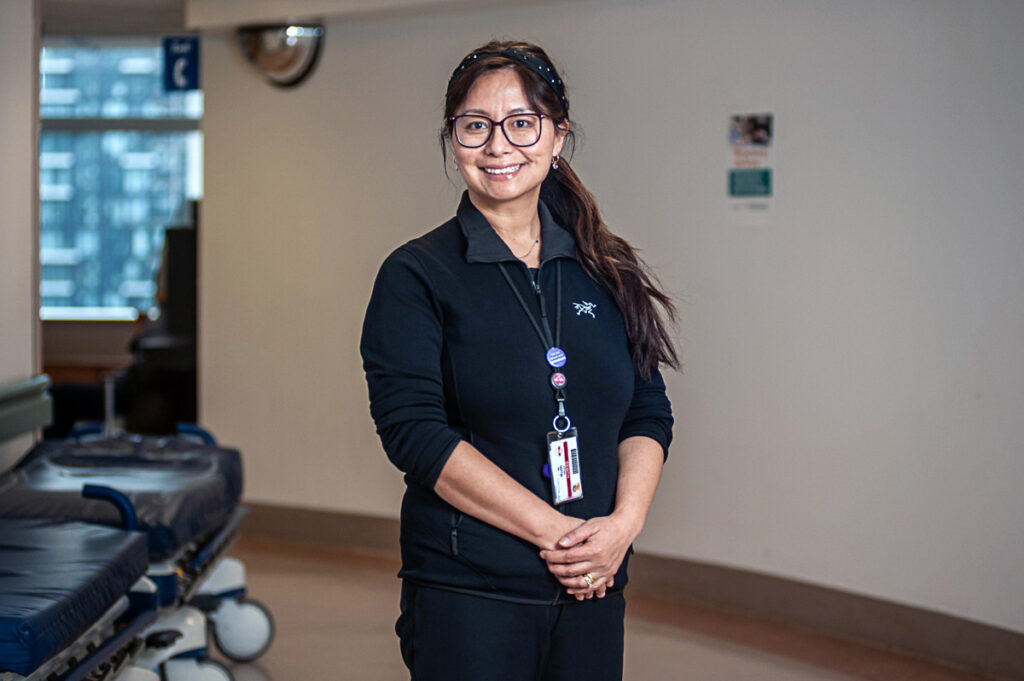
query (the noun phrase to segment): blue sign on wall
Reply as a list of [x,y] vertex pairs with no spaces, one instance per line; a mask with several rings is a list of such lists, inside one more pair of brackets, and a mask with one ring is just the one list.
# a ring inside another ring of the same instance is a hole
[[196,90],[200,89],[199,76],[199,37],[167,37],[163,39],[164,57],[164,91],[181,91]]

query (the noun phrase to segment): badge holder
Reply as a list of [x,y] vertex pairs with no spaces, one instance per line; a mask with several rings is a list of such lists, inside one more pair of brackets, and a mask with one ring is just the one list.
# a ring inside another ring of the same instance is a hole
[[559,399],[559,414],[555,416],[552,423],[554,430],[547,434],[549,467],[554,506],[583,498],[577,430],[573,427],[569,418],[564,413],[563,399]]

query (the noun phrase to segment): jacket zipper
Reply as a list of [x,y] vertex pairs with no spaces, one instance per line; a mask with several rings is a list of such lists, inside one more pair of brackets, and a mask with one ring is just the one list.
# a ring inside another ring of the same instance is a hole
[[450,540],[451,550],[454,556],[458,556],[458,526],[461,520],[462,513],[455,511],[453,511],[451,515],[450,526]]
[[544,263],[541,263],[538,268],[536,279],[530,276],[527,267],[527,276],[537,297],[539,307],[542,320],[545,322],[545,328],[550,328],[548,321],[546,306],[544,295],[540,285],[541,275],[541,271]]

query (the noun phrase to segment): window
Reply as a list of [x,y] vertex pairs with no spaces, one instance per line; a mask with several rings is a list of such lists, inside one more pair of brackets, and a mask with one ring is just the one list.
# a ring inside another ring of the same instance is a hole
[[148,312],[155,306],[156,278],[166,226],[191,221],[190,203],[202,196],[202,137],[198,129],[203,107],[201,92],[171,93],[163,92],[163,57],[159,39],[124,41],[63,40],[43,43],[40,66],[40,210],[41,318],[46,319],[134,319],[140,310]]

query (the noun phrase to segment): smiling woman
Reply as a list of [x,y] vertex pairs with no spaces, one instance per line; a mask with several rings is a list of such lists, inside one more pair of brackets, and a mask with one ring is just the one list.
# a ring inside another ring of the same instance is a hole
[[365,317],[361,347],[373,415],[387,455],[406,474],[407,488],[402,509],[402,612],[396,626],[404,659],[415,681],[473,678],[558,681],[579,678],[606,681],[621,679],[625,574],[631,545],[644,524],[671,438],[672,415],[658,365],[675,366],[675,354],[657,305],[671,317],[672,303],[655,285],[630,245],[603,226],[594,199],[559,154],[572,130],[564,84],[542,49],[525,43],[490,43],[470,53],[453,73],[446,95],[442,148],[450,151],[467,188],[454,219],[392,252],[381,267]]
[[[492,223],[515,254],[539,238],[539,219],[534,218],[525,233],[514,229],[515,223],[523,224],[518,216],[535,213],[541,185],[562,148],[568,124],[544,126],[545,115],[534,110],[526,95],[519,75],[509,68],[486,72],[474,81],[450,122],[454,137],[453,154],[473,204],[485,214],[499,212],[505,216],[500,226]],[[531,252],[527,265],[539,266],[539,252]],[[515,222],[509,220],[514,211]]]

